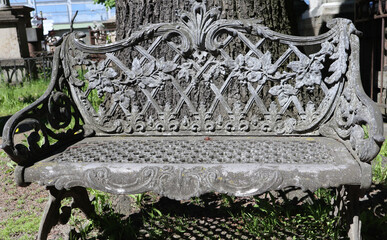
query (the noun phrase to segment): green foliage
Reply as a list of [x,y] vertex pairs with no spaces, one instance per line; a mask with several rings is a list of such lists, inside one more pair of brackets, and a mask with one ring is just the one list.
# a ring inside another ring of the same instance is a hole
[[[373,209],[369,209],[365,211],[362,211],[360,215],[360,219],[362,222],[362,233],[363,239],[371,240],[375,240],[384,239],[387,235],[387,215],[381,216],[375,216],[375,213],[371,210]],[[378,208],[383,209],[383,206],[379,206]]]
[[[76,227],[78,231],[72,230],[70,234],[70,239],[135,239],[135,232],[131,223],[130,219],[123,219],[122,215],[115,213],[112,207],[112,202],[109,194],[96,190],[92,189],[88,189],[90,193],[94,196],[92,203],[98,216],[94,218],[89,221],[86,221],[80,218],[72,216],[71,220],[71,224]],[[95,234],[95,237],[89,237]]]
[[369,137],[369,126],[367,125],[362,125],[362,126],[364,133],[364,139],[368,139]]
[[[372,179],[374,184],[382,184],[387,185],[387,165],[383,160],[382,156],[387,158],[387,142],[386,140],[383,144],[379,153],[375,160],[374,159],[372,163],[373,173],[373,179]],[[364,139],[368,139],[369,137],[369,126],[367,125],[362,125],[362,126],[364,133]]]
[[[100,104],[104,101],[105,97],[104,95],[102,98],[99,97],[96,89],[92,89],[88,95],[87,99],[92,105],[95,111],[98,112],[99,110]],[[86,92],[87,91],[89,82],[86,80],[84,76],[87,72],[87,70],[83,69],[79,69],[78,72],[78,76],[79,80],[83,81],[84,83],[83,89],[82,90]]]
[[105,9],[110,9],[115,7],[115,0],[94,0],[94,4],[101,4],[105,6],[107,8]]
[[133,198],[135,201],[137,207],[140,208],[141,208],[144,202],[145,193],[142,193],[138,194],[130,194],[129,197]]
[[340,216],[334,217],[329,213],[334,210],[329,200],[334,196],[329,190],[318,190],[315,194],[311,193],[308,194],[311,203],[303,203],[296,199],[288,199],[283,193],[281,202],[269,192],[264,197],[260,196],[255,197],[255,203],[253,211],[246,212],[242,208],[241,215],[245,227],[250,233],[263,238],[272,237],[281,239],[285,236],[290,236],[297,239],[336,239],[341,236],[343,230],[339,226]]
[[150,209],[151,210],[147,212],[150,218],[153,219],[158,217],[162,217],[163,215],[161,211],[153,207]]
[[[270,238],[275,239],[284,239],[289,236],[295,239],[337,239],[345,234],[344,228],[339,224],[340,216],[335,217],[330,214],[335,209],[330,200],[335,197],[333,190],[322,189],[313,193],[309,192],[303,199],[287,198],[285,194],[280,192],[281,197],[275,196],[270,192],[253,198],[249,202],[253,201],[252,205],[240,204],[241,199],[221,195],[218,202],[219,206],[212,208],[207,200],[194,198],[190,201],[189,205],[193,204],[200,208],[211,207],[206,214],[210,215],[216,212],[223,211],[222,216],[227,219],[231,217],[236,226],[220,226],[224,229],[233,228],[232,232],[247,232],[251,236],[255,236],[260,239]],[[157,209],[153,203],[145,200],[148,194],[136,194],[131,196],[135,201],[135,205],[141,206],[139,214],[133,214],[126,218],[115,212],[106,193],[93,191],[94,198],[93,203],[100,216],[90,221],[86,224],[79,220],[72,221],[78,226],[79,232],[73,231],[70,239],[135,239],[144,235],[146,239],[165,239],[176,235],[183,236],[186,232],[196,231],[198,224],[198,220],[177,212]],[[223,209],[229,209],[227,214]],[[200,233],[200,229],[198,234],[206,234],[206,232]],[[186,213],[195,215],[190,211]],[[207,235],[213,230],[208,230]]]
[[49,83],[49,80],[40,79],[35,80],[26,81],[19,85],[12,85],[4,83],[0,83],[0,116],[4,116],[11,115],[29,105],[39,98],[45,91]]
[[17,165],[15,162],[11,161],[8,161],[6,162],[7,168],[5,172],[6,174],[13,173]]
[[[15,162],[11,161],[8,159],[5,161],[4,161],[0,159],[0,163],[1,169],[0,167],[0,172],[2,172],[6,174],[10,174],[14,172],[14,168],[15,169],[17,164]],[[0,150],[0,158],[6,158],[7,156],[7,155],[4,151]]]
[[110,197],[107,193],[100,191],[92,189],[88,189],[90,193],[94,198],[92,202],[93,205],[97,214],[99,214],[103,213],[104,209],[107,208],[111,208],[111,204],[112,204]]
[[235,200],[235,196],[232,196],[224,194],[223,196],[222,194],[222,200],[223,206],[227,207],[231,207]]
[[382,146],[380,152],[376,158],[373,162],[373,182],[376,184],[382,184],[387,185],[387,166],[386,162],[383,162],[383,160],[382,156],[385,157],[387,157],[387,141],[385,141]]

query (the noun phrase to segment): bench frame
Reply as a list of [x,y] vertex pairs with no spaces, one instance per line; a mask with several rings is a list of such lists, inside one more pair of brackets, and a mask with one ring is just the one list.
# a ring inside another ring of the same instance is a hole
[[[343,197],[344,208],[350,223],[349,235],[351,239],[360,239],[360,225],[356,206],[361,189],[369,188],[372,177],[370,163],[378,153],[384,140],[382,116],[372,100],[367,97],[362,87],[359,70],[359,33],[351,22],[345,19],[334,19],[327,25],[332,29],[323,35],[312,37],[298,37],[279,34],[260,24],[259,19],[227,20],[221,19],[221,8],[207,10],[204,2],[193,2],[191,11],[180,11],[178,23],[164,23],[147,25],[123,40],[102,46],[88,46],[81,41],[84,34],[77,32],[66,33],[59,42],[54,55],[51,82],[45,94],[31,105],[12,116],[4,128],[2,147],[18,166],[15,173],[17,183],[23,187],[35,181],[47,186],[50,196],[39,231],[39,239],[45,239],[53,226],[60,222],[67,222],[70,213],[68,208],[59,215],[60,201],[66,197],[74,197],[73,207],[81,208],[89,218],[95,215],[84,187],[91,187],[119,194],[123,193],[121,188],[107,188],[111,168],[106,165],[100,165],[90,173],[78,176],[65,175],[66,167],[56,169],[57,179],[45,171],[33,172],[35,168],[49,169],[50,163],[42,160],[62,151],[81,140],[96,136],[119,136],[166,137],[171,135],[185,137],[260,136],[314,137],[322,136],[336,140],[345,146],[354,161],[358,166],[356,179],[335,183],[299,184],[303,190],[312,190],[321,187],[336,187],[342,185],[350,185]],[[220,190],[235,195],[252,195],[289,186],[294,183],[280,176],[264,177],[264,182],[281,180],[281,184],[257,187],[256,191],[251,191],[251,187],[241,194],[241,188],[227,189],[224,183],[201,189],[209,179],[198,174],[205,167],[188,170],[198,176],[194,196],[208,191]],[[237,77],[249,93],[249,98],[242,107],[239,100],[230,105],[225,94],[228,87]],[[270,53],[262,53],[259,47],[265,41],[273,41],[288,45],[288,49],[276,62],[272,62]],[[325,95],[318,107],[311,103],[305,105],[297,98],[302,88],[311,92],[318,86]],[[170,198],[185,199],[193,196],[170,187],[158,186],[150,189],[124,190],[125,193],[152,190]],[[190,94],[201,82],[210,89],[214,97],[212,103],[204,104],[193,101]],[[168,81],[177,93],[177,105],[171,106],[167,101],[161,104],[155,100],[158,93],[164,90]],[[225,49],[235,38],[241,41],[250,49],[246,54],[233,58],[228,55]],[[35,129],[27,138],[28,146],[14,143],[14,135],[22,124],[30,124]],[[130,47],[139,52],[141,58],[134,58],[129,68],[116,56],[116,52]],[[165,44],[176,52],[174,60],[156,59],[151,54],[161,44]],[[94,89],[101,97],[109,95],[113,101],[106,100],[95,110],[87,97]],[[266,82],[279,83],[269,88],[268,94],[277,99],[267,106],[261,95]],[[307,55],[300,51],[301,46],[321,44],[321,49],[316,53]],[[182,167],[172,167],[172,174],[177,185],[185,181],[181,176]],[[287,67],[291,72],[279,70],[281,65],[286,62],[292,53],[299,59],[288,63]],[[98,64],[90,58],[91,54],[103,54],[106,58]],[[134,104],[134,96],[138,92],[143,95],[142,107]],[[261,117],[249,114],[254,103],[261,112]],[[254,45],[246,35],[260,36],[261,40]],[[214,79],[228,74],[220,87],[215,84]],[[82,80],[76,65],[86,68],[87,72]],[[298,113],[296,117],[286,115],[291,106]],[[153,39],[147,50],[138,44]],[[179,116],[184,104],[188,107],[187,116]],[[323,79],[322,72],[327,61],[331,61]],[[188,80],[189,84],[182,88],[182,79]],[[265,175],[264,170],[249,178]],[[363,125],[368,129],[368,138],[364,135]],[[181,38],[179,44],[172,40],[177,37]],[[130,91],[128,86],[132,86],[137,90]],[[122,72],[118,74],[112,64]],[[84,85],[85,78],[89,81],[88,86]],[[220,177],[223,173],[210,173]],[[216,113],[218,107],[222,108],[221,113]],[[121,79],[121,83],[114,82],[117,78]],[[225,39],[218,37],[226,33]],[[156,172],[164,168],[156,167]]]

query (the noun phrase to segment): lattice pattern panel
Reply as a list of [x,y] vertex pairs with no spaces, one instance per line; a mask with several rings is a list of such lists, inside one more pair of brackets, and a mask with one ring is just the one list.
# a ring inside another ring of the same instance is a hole
[[168,164],[172,163],[203,164],[258,163],[268,163],[279,164],[284,163],[293,164],[297,163],[304,164],[325,164],[334,162],[334,158],[332,154],[332,150],[322,143],[314,141],[296,140],[291,141],[287,140],[250,140],[246,139],[214,140],[206,140],[158,139],[136,139],[134,140],[114,140],[96,141],[90,140],[81,142],[69,148],[54,158],[55,161],[62,162],[101,162],[124,163],[151,163]]
[[[173,24],[162,23],[148,26],[123,41],[101,47],[86,46],[76,35],[67,45],[74,51],[64,58],[64,65],[70,69],[71,74],[70,81],[77,103],[84,111],[86,123],[97,132],[124,132],[128,134],[142,134],[149,132],[156,134],[168,134],[168,132],[205,133],[249,132],[287,134],[314,131],[327,116],[344,84],[348,55],[350,51],[348,37],[351,33],[350,22],[345,20],[339,20],[328,34],[302,41],[298,38],[276,33],[263,26],[256,20],[241,20],[237,21],[220,19],[220,9],[215,8],[208,11],[203,3],[195,3],[191,12],[180,11],[180,22]],[[288,47],[281,56],[274,58],[265,46],[270,40]],[[134,58],[122,60],[117,57],[121,49],[132,48]],[[308,55],[302,52],[303,45],[319,45],[319,51]],[[228,50],[236,48],[240,52],[236,55]],[[100,56],[100,62],[95,57]]]

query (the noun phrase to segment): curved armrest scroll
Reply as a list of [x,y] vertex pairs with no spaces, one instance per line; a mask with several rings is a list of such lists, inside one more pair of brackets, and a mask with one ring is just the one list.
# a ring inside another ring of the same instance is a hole
[[[346,76],[348,81],[339,100],[333,119],[328,124],[334,129],[336,134],[341,138],[348,141],[360,160],[364,162],[369,162],[373,160],[379,152],[382,145],[385,139],[383,135],[383,121],[381,113],[375,103],[366,95],[362,86],[360,75],[359,46],[359,37],[352,33],[350,41],[351,52],[347,74]],[[323,135],[333,135],[327,132]]]
[[[2,140],[3,139],[2,147],[9,157],[19,165],[23,166],[30,165],[48,155],[52,154],[59,147],[69,142],[72,142],[82,137],[83,134],[77,134],[83,131],[80,124],[80,115],[75,105],[72,100],[68,95],[66,91],[66,84],[63,80],[63,71],[60,62],[59,52],[61,47],[57,47],[53,60],[53,67],[50,84],[44,94],[37,100],[29,106],[21,110],[12,116],[7,122],[3,130]],[[21,125],[27,125],[31,126],[33,130],[27,137],[26,144],[15,144],[14,137]]]

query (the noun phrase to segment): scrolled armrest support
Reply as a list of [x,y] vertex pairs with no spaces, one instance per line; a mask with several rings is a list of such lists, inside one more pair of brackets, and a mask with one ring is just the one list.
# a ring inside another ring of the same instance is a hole
[[363,162],[369,162],[373,160],[379,152],[382,145],[385,139],[383,135],[383,121],[381,113],[376,105],[365,93],[363,89],[360,77],[359,52],[359,40],[357,36],[353,34],[350,41],[351,47],[351,55],[349,61],[348,71],[346,76],[348,81],[339,100],[333,117],[322,130],[323,135],[337,135],[342,139],[348,142],[358,157]]
[[[78,140],[83,137],[83,130],[80,122],[81,118],[79,113],[76,107],[68,93],[68,88],[65,81],[61,81],[63,74],[63,70],[61,66],[59,57],[60,47],[58,47],[55,52],[53,60],[53,67],[51,81],[44,95],[42,96],[32,104],[13,115],[6,124],[3,130],[3,140],[2,147],[9,157],[19,165],[24,166],[31,165],[45,156],[54,152],[62,146]],[[28,135],[24,144],[15,144],[14,137],[21,125],[29,125],[33,130]]]

